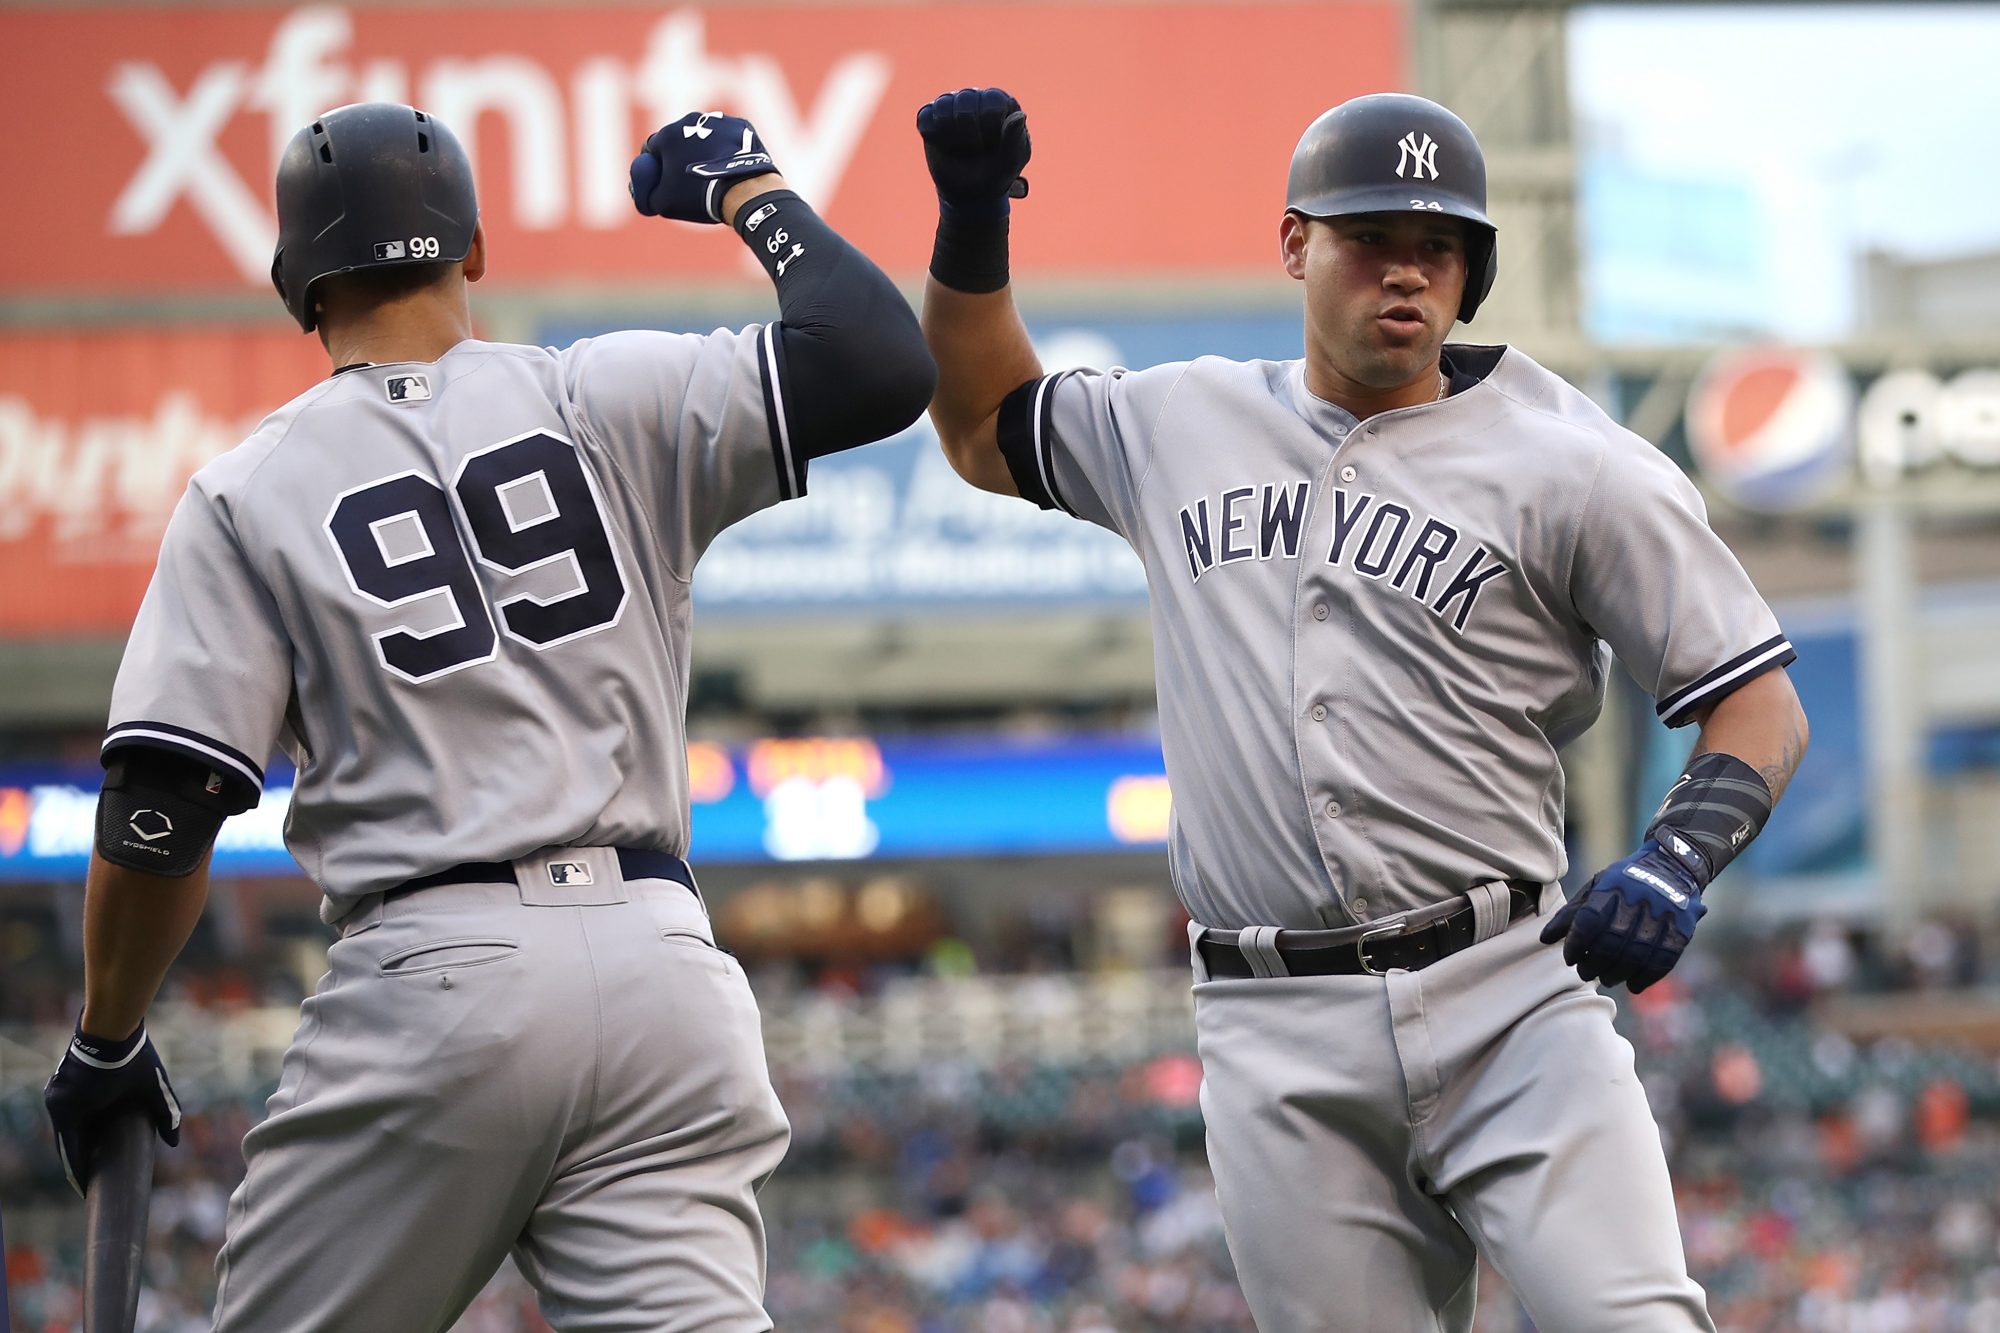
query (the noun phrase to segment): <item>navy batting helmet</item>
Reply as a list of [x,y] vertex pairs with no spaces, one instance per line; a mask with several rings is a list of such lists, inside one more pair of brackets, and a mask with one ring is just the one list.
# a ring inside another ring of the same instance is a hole
[[1466,281],[1458,318],[1468,323],[1491,290],[1497,268],[1496,229],[1486,215],[1486,171],[1482,151],[1468,126],[1444,106],[1414,95],[1389,93],[1355,97],[1324,113],[1307,128],[1291,157],[1285,209],[1316,219],[1368,213],[1423,211],[1462,219],[1466,226]]
[[310,333],[317,324],[310,290],[319,279],[362,269],[462,261],[469,252],[478,215],[471,164],[452,131],[420,110],[396,103],[359,103],[330,110],[293,137],[280,160],[276,182],[279,235],[271,273],[273,282],[293,317]]

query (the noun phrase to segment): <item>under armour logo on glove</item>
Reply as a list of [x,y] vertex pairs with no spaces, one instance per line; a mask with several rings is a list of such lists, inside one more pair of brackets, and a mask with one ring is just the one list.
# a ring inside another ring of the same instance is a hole
[[734,181],[776,171],[775,164],[747,119],[712,112],[691,114],[653,133],[632,163],[629,190],[639,213],[697,223],[721,222],[721,200]]
[[1554,914],[1540,935],[1544,945],[1563,940],[1565,960],[1586,980],[1597,980],[1608,987],[1623,983],[1635,994],[1664,978],[1679,960],[1706,908],[1700,897],[1701,884],[1675,856],[1656,841],[1648,840],[1631,856],[1599,871],[1582,892]]

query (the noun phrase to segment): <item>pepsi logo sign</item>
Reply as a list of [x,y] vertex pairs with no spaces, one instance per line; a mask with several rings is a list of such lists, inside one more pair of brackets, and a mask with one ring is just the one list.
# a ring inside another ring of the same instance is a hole
[[1857,428],[1862,471],[1870,483],[1888,484],[1907,471],[1948,459],[1973,468],[2000,468],[2000,370],[1982,368],[1963,371],[1947,382],[1926,370],[1898,370],[1884,375],[1872,384],[1860,403]]
[[1690,452],[1703,478],[1718,492],[1743,507],[1767,511],[1784,511],[1803,507],[1824,496],[1848,475],[1854,442],[1854,390],[1850,374],[1838,360],[1825,354],[1783,347],[1766,346],[1727,350],[1713,358],[1698,377],[1690,393],[1685,422]]

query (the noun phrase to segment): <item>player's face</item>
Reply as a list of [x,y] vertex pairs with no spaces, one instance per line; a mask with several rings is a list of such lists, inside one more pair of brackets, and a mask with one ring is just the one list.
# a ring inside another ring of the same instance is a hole
[[1386,391],[1428,372],[1456,318],[1466,276],[1464,224],[1456,219],[1413,212],[1369,214],[1324,220],[1287,215],[1282,236],[1287,272],[1304,283],[1307,337],[1314,354],[1355,385]]

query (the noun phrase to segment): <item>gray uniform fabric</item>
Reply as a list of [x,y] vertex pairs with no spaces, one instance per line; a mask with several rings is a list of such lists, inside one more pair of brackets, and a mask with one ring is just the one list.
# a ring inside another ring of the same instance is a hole
[[544,856],[519,863],[519,882],[436,886],[351,913],[289,1051],[266,1117],[245,1139],[246,1177],[231,1200],[227,1237],[218,1258],[218,1333],[316,1329],[328,1333],[422,1333],[449,1328],[509,1252],[541,1294],[543,1312],[557,1329],[605,1333],[663,1329],[746,1333],[773,1327],[762,1307],[766,1246],[754,1192],[782,1159],[790,1133],[765,1069],[757,1008],[739,965],[714,945],[701,904],[682,884],[659,879],[622,884],[609,849],[564,851],[593,868],[591,892],[549,885]]
[[1556,880],[1563,874],[1563,779],[1556,752],[1596,719],[1605,689],[1608,645],[1674,725],[1749,676],[1792,660],[1791,648],[1737,561],[1707,526],[1698,493],[1659,451],[1614,423],[1589,399],[1515,349],[1452,347],[1459,362],[1491,368],[1480,382],[1438,403],[1381,414],[1362,424],[1305,388],[1302,362],[1235,362],[1214,357],[1134,371],[1074,372],[1042,380],[1010,451],[1031,457],[1051,502],[1128,538],[1148,570],[1164,752],[1175,797],[1170,858],[1178,891],[1195,920],[1215,926],[1337,927],[1427,905],[1486,879]]
[[279,736],[300,766],[286,844],[326,895],[330,922],[368,894],[459,862],[504,860],[548,845],[614,845],[688,854],[689,816],[683,723],[689,656],[689,583],[696,560],[722,528],[803,489],[803,472],[781,450],[783,430],[766,408],[764,328],[704,336],[623,331],[555,350],[465,341],[433,364],[366,367],[332,377],[268,418],[246,442],[199,471],[173,517],[114,688],[106,750],[133,743],[181,748],[257,782]]
[[[633,331],[580,342],[562,351],[465,341],[435,362],[363,367],[335,375],[269,418],[246,443],[196,474],[172,521],[115,686],[106,751],[142,744],[200,756],[254,783],[280,739],[299,765],[286,839],[343,932],[290,1051],[267,1118],[246,1140],[247,1176],[232,1200],[216,1322],[224,1331],[444,1329],[511,1250],[560,1330],[762,1330],[764,1239],[753,1192],[783,1156],[789,1131],[767,1076],[755,1007],[740,969],[713,945],[700,898],[673,879],[625,882],[617,848],[685,855],[690,840],[684,720],[689,652],[689,580],[699,555],[726,525],[804,489],[804,463],[789,453],[771,337],[755,327],[702,337]],[[510,863],[480,882],[394,888],[464,863]]]
[[[1701,1289],[1687,1274],[1664,1153],[1626,1044],[1608,1021],[1614,1005],[1538,940],[1539,921],[1530,917],[1493,939],[1418,971],[1362,976],[1208,979],[1196,956],[1196,1015],[1210,1156],[1234,1260],[1258,1327],[1266,1333],[1437,1333],[1471,1328],[1477,1253],[1505,1278],[1542,1333],[1642,1333],[1712,1329]],[[1544,910],[1561,901],[1552,886]]]
[[[1136,371],[1071,371],[1022,386],[1001,409],[999,439],[1022,496],[1121,533],[1148,569],[1163,744],[1174,799],[1169,865],[1195,928],[1241,928],[1269,971],[1281,930],[1370,925],[1504,879],[1553,886],[1564,872],[1562,748],[1597,718],[1613,653],[1677,726],[1744,681],[1793,660],[1792,648],[1737,561],[1708,527],[1698,494],[1669,460],[1515,348],[1450,346],[1451,396],[1359,421],[1307,390],[1303,364],[1202,359]],[[1417,974],[1205,981],[1196,988],[1210,1149],[1232,1250],[1264,1330],[1466,1328],[1474,1239],[1516,1283],[1545,1333],[1710,1328],[1699,1289],[1687,1278],[1656,1132],[1609,1011],[1524,921],[1502,935],[1487,912],[1475,946]],[[1604,1171],[1620,1181],[1616,1216],[1604,1216],[1571,1182]],[[1585,1246],[1616,1280],[1571,1293],[1561,1281]]]

